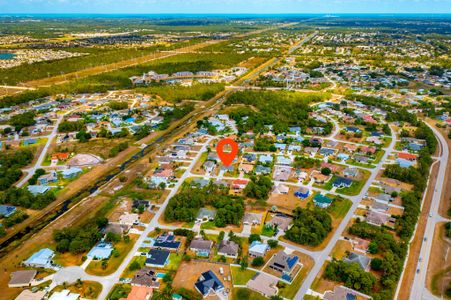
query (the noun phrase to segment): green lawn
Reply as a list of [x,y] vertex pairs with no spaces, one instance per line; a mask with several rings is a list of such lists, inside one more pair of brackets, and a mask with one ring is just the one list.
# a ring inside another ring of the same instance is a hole
[[269,237],[273,237],[275,233],[275,232],[274,228],[265,226],[263,226],[262,230],[261,235]]
[[115,284],[113,288],[109,295],[108,295],[107,299],[112,300],[118,300],[122,298],[127,298],[127,297],[131,290],[131,286],[128,284]]
[[257,272],[247,269],[243,271],[240,267],[232,266],[231,269],[233,284],[236,285],[245,285]]
[[201,224],[201,229],[207,229],[205,230],[211,229],[215,229],[216,227],[215,223],[213,221],[209,221]]
[[327,212],[332,215],[335,219],[342,219],[346,214],[349,210],[352,205],[352,201],[349,200],[341,197],[336,197],[332,195],[326,195],[332,199],[335,197],[331,205],[327,208]]
[[336,192],[344,195],[353,196],[358,195],[363,187],[366,181],[362,180],[359,181],[353,180],[352,184],[350,187],[342,188],[337,188]]
[[256,300],[267,300],[267,298],[263,296],[258,293],[253,291],[246,288],[234,288],[232,291],[232,299],[236,299]]
[[130,242],[126,243],[122,240],[114,245],[114,248],[119,252],[119,256],[115,257],[113,254],[108,260],[109,261],[105,269],[102,265],[102,260],[97,260],[90,262],[86,269],[86,273],[93,275],[102,276],[110,275],[115,272],[130,251],[132,249],[137,238],[137,236],[133,236],[135,237],[130,238]]
[[132,278],[135,272],[136,271],[133,271],[129,270],[129,266],[134,262],[136,261],[137,262],[141,265],[141,267],[145,265],[145,262],[147,258],[146,256],[135,256],[130,262],[129,264],[122,274],[121,277],[126,278]]
[[183,255],[181,254],[171,253],[169,257],[170,262],[169,263],[165,268],[165,269],[170,270],[177,270],[182,261]]

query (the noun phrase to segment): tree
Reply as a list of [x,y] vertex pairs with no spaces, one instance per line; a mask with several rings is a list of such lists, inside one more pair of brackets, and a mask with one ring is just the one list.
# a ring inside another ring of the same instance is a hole
[[241,259],[240,264],[240,269],[244,271],[246,268],[247,270],[248,264],[248,258],[249,257],[245,256]]
[[260,235],[256,234],[251,234],[249,237],[249,243],[251,243],[255,241],[261,241],[261,239]]
[[270,247],[271,248],[273,249],[277,247],[278,245],[278,241],[276,240],[271,240],[273,239],[267,241],[267,242]]
[[137,261],[136,260],[132,262],[128,268],[131,271],[133,271],[141,269],[141,264]]
[[332,172],[330,168],[324,167],[326,168],[322,168],[321,171],[321,173],[324,175],[329,176]]
[[294,217],[293,222],[293,226],[288,230],[285,233],[286,238],[294,242],[304,245],[317,246],[323,241],[332,229],[332,220],[330,216],[327,212],[317,208],[313,210],[305,209],[298,207],[293,211]]
[[373,258],[371,261],[371,269],[375,271],[379,271],[382,270],[382,263],[383,263],[382,259],[378,258]]
[[76,138],[80,141],[79,142],[85,143],[83,142],[88,142],[91,138],[91,134],[85,131],[86,130],[81,130],[76,134]]
[[36,121],[34,120],[35,114],[34,112],[30,111],[24,113],[15,115],[11,117],[9,123],[13,126],[14,126],[16,131],[20,131],[22,128],[32,126],[36,124]]
[[259,256],[258,256],[256,257],[252,260],[252,261],[251,265],[255,267],[258,267],[263,265],[264,264],[264,260],[263,257]]
[[268,177],[264,176],[255,177],[257,176],[252,176],[250,181],[247,185],[244,190],[244,193],[247,197],[254,198],[258,200],[267,200],[269,196],[269,192],[270,192],[273,186],[272,180]]
[[121,236],[118,234],[116,234],[112,232],[108,232],[105,237],[105,241],[111,243],[116,243],[120,241],[121,240]]

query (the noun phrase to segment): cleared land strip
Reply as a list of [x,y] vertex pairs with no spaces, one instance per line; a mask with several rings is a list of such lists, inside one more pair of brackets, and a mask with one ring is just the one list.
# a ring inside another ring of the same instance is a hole
[[[213,44],[217,44],[225,40],[208,40],[200,43],[172,50],[171,52],[157,52],[137,58],[129,59],[110,64],[97,66],[62,75],[30,81],[22,84],[24,87],[35,88],[62,84],[72,80],[89,76],[96,75],[145,63],[185,53],[190,53],[198,50]],[[282,25],[249,32],[235,36],[236,38],[240,38],[252,35],[258,34],[277,29],[289,27],[298,23],[288,23]]]

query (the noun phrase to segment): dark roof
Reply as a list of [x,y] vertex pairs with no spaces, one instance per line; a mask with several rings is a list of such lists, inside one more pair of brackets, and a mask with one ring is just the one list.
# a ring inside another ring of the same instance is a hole
[[173,235],[160,235],[156,240],[153,246],[153,247],[158,248],[177,249],[178,249],[181,243],[179,242],[181,241],[175,241]]
[[134,200],[132,206],[132,208],[137,208],[141,205],[144,205],[144,207],[149,207],[149,201],[145,200]]
[[350,186],[352,184],[352,180],[348,178],[340,177],[338,177],[334,180],[333,185],[334,186]]
[[163,250],[151,249],[148,253],[148,257],[146,260],[146,264],[155,265],[159,265],[163,266],[168,258],[170,254],[170,252]]
[[222,283],[214,273],[210,270],[209,271],[202,273],[200,277],[196,283],[195,282],[195,286],[200,293],[204,296],[205,296],[209,294],[210,290],[217,291],[225,287]]

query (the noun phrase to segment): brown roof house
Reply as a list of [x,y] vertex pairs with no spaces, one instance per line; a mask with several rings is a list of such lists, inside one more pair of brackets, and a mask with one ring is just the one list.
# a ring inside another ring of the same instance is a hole
[[228,240],[222,240],[218,247],[218,255],[224,255],[224,256],[233,258],[237,258],[239,249],[239,245],[232,241]]
[[132,285],[150,287],[158,288],[160,285],[154,269],[147,268],[143,268],[143,269],[137,271],[134,276],[131,282]]
[[213,245],[213,242],[209,240],[204,240],[203,238],[199,237],[198,238],[194,238],[191,242],[189,248],[190,250],[195,252],[197,256],[207,257],[209,256]]
[[292,221],[293,220],[289,217],[283,214],[277,213],[279,214],[274,215],[270,221],[266,222],[267,225],[276,226],[277,226],[278,229],[285,231],[289,228]]
[[249,280],[246,286],[250,289],[261,294],[265,297],[269,298],[273,296],[277,295],[278,291],[277,285],[278,281],[277,279],[273,277],[263,273],[258,273],[254,275],[254,277],[250,280]]
[[292,277],[291,275],[299,261],[299,260],[298,256],[285,253],[284,251],[281,251],[274,255],[269,264],[269,267],[281,273],[282,273],[282,279],[284,279],[288,281],[291,281]]
[[34,270],[21,270],[23,271],[19,271],[13,272],[11,274],[11,278],[8,284],[8,287],[12,288],[21,287],[27,287],[31,286],[31,283],[34,279],[38,271]]
[[323,299],[326,300],[363,300],[370,299],[372,298],[364,294],[349,288],[342,286],[336,286],[333,291],[334,292],[330,291],[325,292]]

